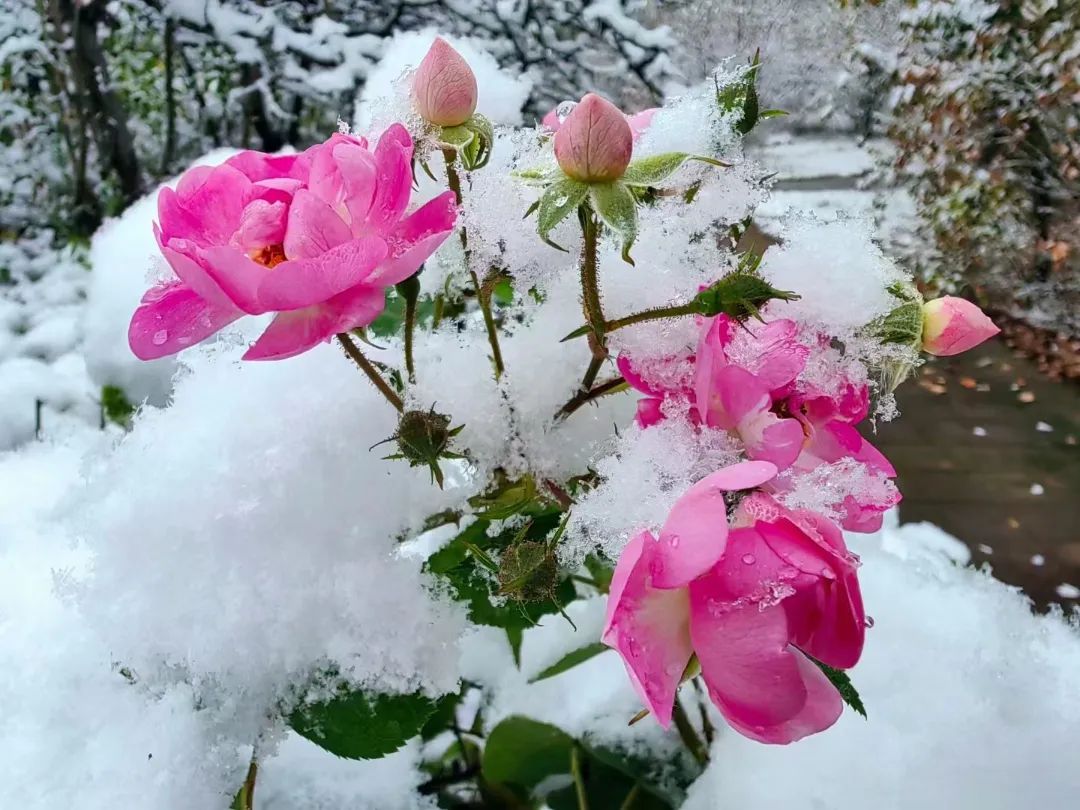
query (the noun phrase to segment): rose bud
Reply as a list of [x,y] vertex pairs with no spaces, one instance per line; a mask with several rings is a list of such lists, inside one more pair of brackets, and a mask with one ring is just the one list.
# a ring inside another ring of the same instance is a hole
[[417,70],[412,83],[412,95],[420,115],[429,123],[446,127],[461,125],[471,117],[476,109],[478,88],[475,75],[463,57],[442,38],[436,38]]
[[962,298],[947,296],[924,303],[923,310],[922,350],[935,356],[949,356],[967,351],[1000,332],[999,328],[974,304]]
[[574,179],[585,182],[608,182],[620,179],[631,159],[633,140],[632,130],[625,117],[614,105],[597,95],[591,93],[586,95],[561,124],[554,137],[555,156],[564,173]]

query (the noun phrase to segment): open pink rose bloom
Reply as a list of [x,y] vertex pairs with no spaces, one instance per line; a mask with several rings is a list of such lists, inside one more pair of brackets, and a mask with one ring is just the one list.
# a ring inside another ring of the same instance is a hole
[[280,157],[246,150],[217,167],[196,166],[181,177],[175,190],[163,188],[158,197],[157,241],[175,277],[147,291],[129,326],[130,347],[141,360],[170,355],[199,342],[244,315],[277,314],[243,358],[251,360],[281,359],[297,355],[341,332],[370,324],[383,308],[385,288],[410,277],[452,231],[456,216],[453,192],[446,192],[407,215],[412,183],[412,139],[401,125],[392,125],[371,150],[366,139],[339,133],[299,154]]
[[622,355],[617,362],[627,383],[647,396],[639,401],[637,421],[644,428],[665,419],[664,401],[679,399],[688,405],[687,418],[704,429],[726,430],[743,447],[748,458],[772,463],[781,474],[768,487],[773,492],[789,491],[799,475],[811,474],[821,466],[845,462],[848,466],[859,465],[866,471],[866,485],[834,506],[844,529],[869,532],[880,528],[883,513],[901,499],[891,480],[896,474],[891,464],[853,427],[869,415],[869,394],[867,382],[835,378],[826,385],[801,379],[809,358],[816,352],[830,351],[826,345],[801,340],[795,322],[786,319],[741,325],[724,315],[703,321],[696,354],[686,361],[693,365],[692,387],[665,388],[649,381],[636,371],[632,359]]
[[[859,560],[847,551],[842,531],[873,532],[881,527],[883,513],[900,500],[892,465],[855,427],[869,416],[869,384],[856,364],[844,365],[828,337],[783,319],[738,323],[724,315],[702,319],[694,355],[637,361],[624,353],[616,362],[625,381],[645,396],[638,403],[637,424],[645,430],[669,418],[685,419],[698,431],[723,431],[748,460],[706,475],[676,501],[657,537],[647,530],[636,535],[623,550],[612,581],[603,641],[622,655],[633,684],[647,708],[665,728],[670,723],[679,684],[693,673],[695,657],[712,702],[735,730],[766,743],[788,743],[831,726],[841,714],[842,698],[818,663],[843,671],[859,661],[867,624],[856,573]],[[946,355],[972,347],[997,331],[975,305],[947,297],[925,305],[924,350]]]
[[831,726],[844,706],[839,692],[810,657],[836,668],[852,668],[861,656],[866,623],[856,572],[857,559],[847,551],[839,527],[814,512],[786,509],[758,488],[776,476],[776,466],[764,461],[748,461],[716,471],[698,482],[677,501],[657,538],[647,531],[634,536],[620,558],[612,581],[603,640],[622,655],[634,686],[648,709],[665,728],[670,724],[677,689],[694,655],[713,703],[733,728],[747,736],[766,743],[788,743]]

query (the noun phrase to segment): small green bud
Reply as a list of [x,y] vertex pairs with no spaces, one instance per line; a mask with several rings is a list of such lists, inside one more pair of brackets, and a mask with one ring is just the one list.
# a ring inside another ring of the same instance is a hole
[[442,488],[443,478],[438,462],[440,458],[447,459],[462,458],[460,454],[451,451],[450,446],[452,440],[464,427],[450,428],[451,418],[432,409],[428,411],[414,410],[406,411],[400,418],[397,431],[389,440],[396,441],[398,453],[388,458],[407,460],[412,467],[426,466],[430,468],[433,480]]
[[700,315],[713,316],[724,313],[742,323],[751,317],[760,318],[760,309],[772,300],[795,301],[800,297],[793,292],[778,290],[758,275],[746,272],[736,272],[726,276],[697,295],[694,300],[696,310]]

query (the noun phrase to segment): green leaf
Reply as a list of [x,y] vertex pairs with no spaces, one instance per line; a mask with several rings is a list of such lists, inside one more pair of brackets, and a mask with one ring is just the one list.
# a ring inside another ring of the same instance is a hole
[[839,693],[846,705],[866,719],[867,715],[864,705],[847,672],[832,667],[812,657],[807,656],[819,667]]
[[301,705],[288,716],[288,724],[296,732],[337,756],[352,759],[376,759],[398,750],[404,743],[417,734],[439,705],[439,701],[421,693],[407,694],[370,694],[360,690],[341,689],[335,698]]
[[474,140],[476,135],[472,130],[463,125],[447,127],[442,127],[439,137],[439,141],[444,144],[455,149],[460,150],[464,148]]
[[507,482],[490,495],[486,493],[469,498],[469,504],[475,508],[477,517],[487,520],[504,520],[527,511],[539,504],[535,482],[531,475],[526,475],[519,479]]
[[741,134],[746,135],[755,127],[759,119],[759,102],[756,86],[757,70],[753,69],[749,76],[747,89],[741,116],[735,127]]
[[671,152],[639,159],[630,163],[620,180],[627,185],[638,187],[657,186],[665,180],[688,160],[696,160],[716,166],[725,167],[731,165],[707,156],[699,156],[681,152]]
[[107,384],[102,387],[101,396],[101,407],[105,419],[123,427],[128,427],[135,409],[127,398],[123,389],[117,386]]
[[602,593],[607,593],[614,575],[614,565],[608,561],[601,558],[594,554],[586,557],[584,564],[593,580],[599,587]]
[[461,693],[449,693],[438,700],[434,710],[423,725],[420,731],[421,738],[426,742],[437,736],[444,731],[450,728],[455,717],[456,708],[461,703]]
[[588,194],[589,188],[586,184],[568,177],[564,177],[550,185],[539,199],[538,216],[538,232],[542,240],[557,247],[548,238],[551,231],[562,221],[579,207]]
[[786,111],[781,109],[770,109],[759,112],[759,120],[765,120],[777,117],[787,116],[790,114]]
[[544,669],[528,682],[533,683],[553,677],[562,673],[610,649],[607,645],[600,642],[593,642],[570,652],[565,655],[552,665]]
[[[760,56],[756,53],[749,66],[729,84],[723,87],[717,86],[716,93],[717,103],[721,110],[729,113],[738,111],[738,117],[734,123],[734,128],[743,135],[749,133],[760,120],[759,104],[756,83],[760,67]],[[770,111],[773,115],[777,111]]]
[[[377,337],[384,337],[401,333],[403,329],[405,308],[405,299],[398,293],[394,287],[388,287],[386,291],[384,309],[369,327],[370,332]],[[434,299],[429,295],[424,295],[419,298],[417,305],[417,325],[421,326],[429,322],[433,318],[434,310]]]
[[512,716],[502,720],[490,733],[485,744],[482,772],[485,779],[492,782],[517,786],[531,792],[540,782],[551,776],[569,773],[570,765],[570,756],[574,743],[573,739],[559,728],[521,716]]
[[505,631],[509,645],[510,645],[514,661],[516,667],[520,669],[521,661],[521,647],[523,639],[523,628],[517,627],[506,627]]
[[622,241],[622,257],[629,265],[634,263],[629,253],[637,234],[637,225],[636,202],[629,188],[620,182],[592,184],[589,188],[593,208],[605,225],[619,235]]

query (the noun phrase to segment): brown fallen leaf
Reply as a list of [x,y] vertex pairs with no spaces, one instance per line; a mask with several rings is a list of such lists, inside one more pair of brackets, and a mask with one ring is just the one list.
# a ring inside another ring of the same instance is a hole
[[1007,523],[1010,529],[1018,529],[1021,525],[1019,521],[1013,517],[1007,517]]
[[1036,396],[1034,392],[1028,391],[1022,391],[1018,396],[1019,401],[1026,404],[1034,402],[1036,400]]
[[947,389],[946,386],[938,384],[928,380],[922,379],[924,380],[919,380],[918,385],[922,388],[936,395],[941,395],[947,393]]
[[974,389],[977,385],[977,381],[973,378],[965,376],[959,379],[960,385],[967,389]]

